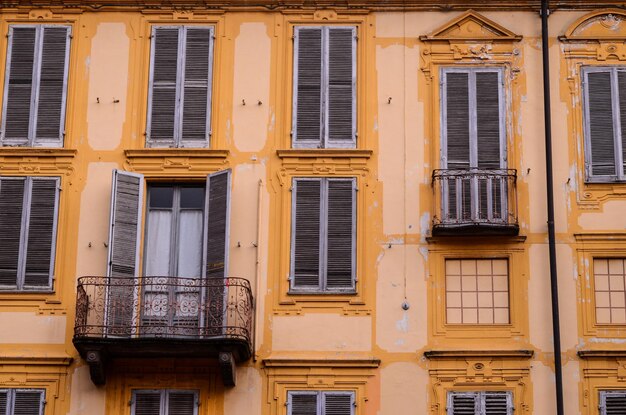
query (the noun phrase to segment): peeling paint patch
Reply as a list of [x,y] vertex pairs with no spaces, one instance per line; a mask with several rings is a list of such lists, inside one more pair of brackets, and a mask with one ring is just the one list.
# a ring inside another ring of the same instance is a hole
[[409,328],[409,324],[408,313],[405,311],[402,318],[396,322],[396,329],[401,332],[406,333],[408,332]]
[[423,237],[427,236],[428,228],[429,230],[430,220],[430,214],[429,212],[425,212],[420,218],[420,233]]

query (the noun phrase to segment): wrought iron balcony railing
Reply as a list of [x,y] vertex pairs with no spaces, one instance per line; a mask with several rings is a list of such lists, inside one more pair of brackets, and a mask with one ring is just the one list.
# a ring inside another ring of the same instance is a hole
[[483,170],[479,169],[459,170],[445,170],[441,169],[433,171],[433,180],[435,195],[435,209],[436,215],[433,221],[433,235],[473,233],[517,234],[519,230],[517,215],[516,170],[510,169],[501,169]]
[[[253,301],[250,283],[242,278],[214,278],[152,277],[130,278],[104,277],[81,277],[78,281],[74,338],[73,342],[81,354],[91,366],[90,358],[101,366],[103,357],[131,356],[138,357],[178,356],[185,357],[207,357],[219,355],[221,364],[222,352],[227,352],[235,362],[250,359],[252,349]],[[104,383],[103,368],[99,367],[101,379],[94,379],[94,370],[91,377],[97,383]]]

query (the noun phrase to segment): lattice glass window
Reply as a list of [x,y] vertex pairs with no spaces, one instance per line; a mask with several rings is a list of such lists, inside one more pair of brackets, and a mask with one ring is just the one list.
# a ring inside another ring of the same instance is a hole
[[446,320],[448,324],[506,324],[510,323],[509,309],[508,259],[448,259],[445,264],[446,274]]
[[625,286],[626,274],[626,258],[616,258],[608,259],[594,259],[594,280],[595,294],[596,316],[596,322],[602,324],[622,324],[626,323],[626,290]]

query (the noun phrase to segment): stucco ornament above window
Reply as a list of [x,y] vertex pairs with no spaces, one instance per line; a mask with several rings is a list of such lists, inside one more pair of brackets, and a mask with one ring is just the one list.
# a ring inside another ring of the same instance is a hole
[[626,61],[626,55],[626,11],[614,9],[593,12],[582,17],[573,23],[559,39],[563,42],[571,43],[580,45],[567,47],[565,51],[568,58],[588,58],[600,61],[613,60]]

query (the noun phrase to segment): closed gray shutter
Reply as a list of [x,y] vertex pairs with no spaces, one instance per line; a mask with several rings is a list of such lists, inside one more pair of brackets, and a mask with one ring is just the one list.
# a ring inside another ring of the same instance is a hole
[[329,36],[328,42],[329,46],[328,57],[328,88],[327,109],[328,147],[353,147],[356,142],[356,135],[355,115],[356,111],[355,98],[356,76],[356,28],[328,28]]
[[615,167],[615,149],[614,142],[613,109],[611,97],[611,73],[608,71],[604,72],[587,72],[588,122],[588,127],[591,151],[591,171],[593,176],[604,176],[602,175],[615,176],[617,173]]
[[12,415],[41,415],[43,412],[44,390],[34,390],[36,389],[29,390],[23,389],[25,390],[15,390],[13,402],[13,410]]
[[349,393],[337,393],[327,392],[323,393],[324,401],[324,415],[352,415],[354,406],[353,398],[353,394]]
[[484,411],[485,415],[510,415],[512,412],[512,405],[510,401],[510,393],[506,392],[484,392]]
[[42,27],[43,36],[38,89],[35,139],[37,143],[44,143],[61,145],[64,133],[65,99],[68,68],[70,27],[56,26],[56,27]]
[[24,288],[51,288],[53,272],[55,246],[59,180],[55,178],[33,178],[32,183],[28,224],[28,233],[24,282]]
[[353,288],[354,282],[355,229],[355,180],[328,180],[327,226],[326,289],[338,289]]
[[600,394],[601,402],[600,407],[601,411],[600,415],[621,415],[626,414],[626,392],[620,391],[601,391]]
[[161,397],[162,395],[160,391],[135,391],[134,396],[132,410],[132,415],[161,415]]
[[109,334],[120,335],[130,335],[132,319],[134,310],[132,306],[134,302],[136,278],[138,274],[138,256],[141,209],[143,201],[143,175],[114,170],[113,176],[108,261],[107,275],[110,279],[107,306],[107,323],[109,330]]
[[205,216],[206,236],[206,278],[224,278],[227,276],[228,256],[228,239],[230,212],[230,170],[225,170],[208,176],[207,183]]
[[0,246],[3,246],[0,250],[0,287],[7,289],[17,289],[18,266],[20,253],[22,226],[22,215],[25,185],[25,178],[2,178],[0,181]]
[[320,281],[321,217],[321,197],[322,189],[320,179],[296,179],[293,183],[292,224],[292,288],[320,288]]
[[168,393],[168,408],[167,415],[195,415],[196,403],[196,395],[194,392],[180,391],[173,391]]
[[4,390],[0,390],[0,415],[5,415],[7,414],[8,396],[8,391]]
[[305,393],[307,392],[300,393],[290,392],[288,405],[289,409],[289,415],[322,415],[317,412],[318,407],[318,393]]
[[445,128],[446,150],[446,164],[442,167],[450,169],[468,169],[470,166],[470,138],[469,85],[469,73],[450,72],[446,72],[444,80],[445,94]]
[[186,31],[185,60],[182,126],[182,146],[204,147],[208,145],[210,105],[211,69],[211,58],[213,34],[213,28],[194,28],[188,27]]
[[476,393],[450,393],[448,400],[448,409],[447,411],[448,415],[483,415],[479,413],[479,395]]
[[35,56],[35,46],[37,34],[36,26],[30,27],[10,27],[9,32],[9,44],[8,57],[5,88],[4,110],[2,123],[3,133],[2,141],[4,145],[28,145],[30,135],[31,105],[32,100]]
[[153,44],[152,55],[149,112],[149,118],[147,136],[147,142],[150,146],[171,147],[175,146],[176,117],[178,68],[179,28],[165,27],[153,28]]
[[294,83],[294,109],[293,114],[295,127],[293,141],[294,147],[317,147],[322,145],[322,65],[322,28],[298,27],[295,34],[294,69],[295,76]]
[[618,82],[618,89],[616,92],[618,95],[619,109],[620,113],[621,135],[621,143],[623,171],[622,173],[626,173],[626,71],[622,70],[617,70]]
[[500,98],[500,81],[498,72],[475,72],[476,92],[477,154],[478,157],[477,166],[481,169],[499,169],[501,166],[501,129]]

